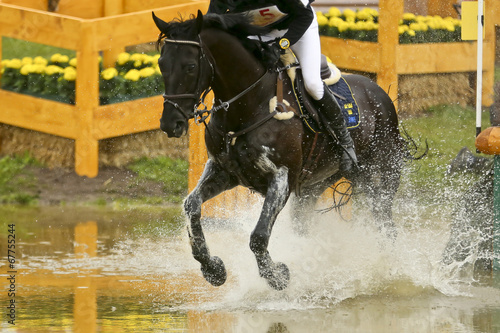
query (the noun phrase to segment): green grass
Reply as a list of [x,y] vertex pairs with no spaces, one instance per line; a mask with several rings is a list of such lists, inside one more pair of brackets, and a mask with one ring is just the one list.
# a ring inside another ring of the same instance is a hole
[[34,182],[34,176],[25,171],[28,165],[38,165],[38,163],[27,154],[20,156],[13,156],[15,157],[6,156],[0,159],[0,203],[23,204],[23,205],[34,204],[37,198],[36,196],[19,189],[20,188],[24,189]]
[[[457,106],[442,105],[430,108],[424,116],[403,120],[402,125],[414,139],[418,141],[420,146],[424,148],[426,139],[429,146],[429,151],[423,159],[409,163],[405,173],[400,191],[417,195],[424,204],[432,204],[451,200],[458,196],[471,186],[481,176],[469,173],[452,175],[446,173],[449,164],[463,147],[468,147],[471,152],[475,153],[475,110],[471,107],[464,108]],[[484,129],[490,126],[488,111],[482,113],[482,128]]]
[[169,201],[176,202],[180,202],[187,193],[188,179],[189,162],[181,159],[173,159],[166,157],[159,157],[154,159],[142,158],[137,160],[129,165],[128,168],[138,174],[139,178],[162,182],[164,185],[163,189]]
[[32,57],[41,56],[46,58],[50,58],[53,54],[58,53],[72,57],[76,57],[76,52],[73,50],[65,49],[43,44],[35,43],[17,39],[6,37],[2,37],[2,59],[7,59],[28,57]]

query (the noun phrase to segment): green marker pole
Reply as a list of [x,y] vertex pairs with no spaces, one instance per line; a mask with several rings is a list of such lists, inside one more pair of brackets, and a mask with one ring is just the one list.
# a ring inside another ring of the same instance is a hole
[[493,271],[500,271],[500,155],[494,155],[494,187],[493,191],[494,195],[494,208],[493,235]]
[[500,126],[492,126],[481,132],[476,138],[475,145],[478,150],[483,153],[494,156],[494,165],[493,169],[494,173],[493,188],[493,215],[492,246],[492,267],[493,271],[500,272]]

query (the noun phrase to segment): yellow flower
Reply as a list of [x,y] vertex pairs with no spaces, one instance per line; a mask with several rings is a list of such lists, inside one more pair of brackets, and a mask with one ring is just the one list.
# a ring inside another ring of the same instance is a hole
[[69,57],[66,55],[62,55],[59,59],[58,63],[59,62],[61,63],[65,63],[69,62]]
[[356,13],[353,10],[349,9],[345,9],[343,13],[346,18],[346,19],[350,17],[354,18],[356,17]]
[[145,55],[143,61],[144,64],[146,64],[150,65],[154,64],[156,60],[153,56]]
[[369,8],[365,8],[365,9],[358,11],[356,14],[357,19],[360,20],[368,21],[373,20],[373,16],[371,14],[371,10],[370,12]]
[[333,17],[338,17],[342,15],[341,11],[339,9],[335,7],[331,7],[328,12],[328,16]]
[[149,77],[155,74],[155,69],[151,67],[147,67],[142,69],[138,72],[140,72],[140,76],[144,78]]
[[345,18],[346,22],[350,22],[354,23],[356,19],[356,17],[354,16],[348,16]]
[[415,14],[411,13],[404,13],[403,16],[403,20],[406,20],[411,21],[416,19],[416,18]]
[[341,24],[345,22],[341,18],[337,17],[333,17],[329,19],[328,25],[331,27],[337,27]]
[[411,23],[409,27],[411,30],[418,31],[426,31],[428,30],[428,26],[427,24],[423,22],[418,22],[420,23]]
[[101,77],[105,80],[110,80],[117,76],[118,75],[118,71],[113,67],[111,67],[106,69],[101,72]]
[[365,29],[370,30],[378,30],[378,26],[380,26],[372,21],[368,21],[366,24],[367,28]]
[[161,55],[159,54],[157,54],[153,56],[153,63],[154,65],[158,64],[158,61]]
[[23,75],[27,75],[34,72],[34,65],[30,64],[25,64],[21,67],[20,72]]
[[23,65],[21,60],[16,58],[12,59],[7,61],[9,62],[6,65],[7,68],[20,69]]
[[156,65],[155,69],[155,73],[161,75],[162,75],[161,71],[159,67],[159,65]]
[[407,25],[401,25],[398,27],[398,31],[399,35],[404,34],[404,32],[405,32],[409,29]]
[[34,58],[33,61],[34,64],[40,64],[46,66],[48,62],[48,60],[43,57],[39,56],[38,56]]
[[59,60],[62,55],[60,53],[56,53],[52,55],[50,59],[51,62],[59,62]]
[[23,57],[21,61],[23,65],[30,64],[34,63],[33,62],[33,59],[30,57]]
[[329,20],[328,19],[326,16],[322,15],[318,15],[317,17],[317,21],[319,26],[327,25]]
[[138,81],[140,77],[140,73],[139,70],[135,69],[132,69],[126,73],[124,77],[127,80],[134,81]]
[[72,58],[71,60],[70,58],[69,64],[74,67],[76,68],[77,66],[77,58]]
[[455,24],[454,26],[453,22],[449,21],[445,21],[444,24],[446,30],[451,32],[455,31]]
[[123,52],[119,54],[117,58],[117,62],[119,65],[123,65],[130,60],[130,54],[126,52]]
[[370,13],[373,17],[378,17],[379,15],[378,11],[375,9],[372,8],[368,9]]
[[427,19],[427,18],[421,15],[417,15],[415,19],[418,23],[419,22],[426,21]]
[[343,32],[347,30],[348,30],[349,26],[349,23],[342,21],[344,22],[340,23],[338,27],[339,31],[339,32]]
[[45,67],[44,65],[36,64],[26,64],[21,67],[20,72],[22,75],[26,75],[34,73],[40,74],[44,72]]
[[432,29],[439,29],[440,27],[439,21],[434,19],[432,19],[427,22],[427,26]]
[[68,81],[72,81],[76,80],[76,73],[77,73],[75,68],[71,66],[69,66],[64,69],[64,79]]
[[368,30],[367,27],[368,22],[363,21],[359,21],[355,23],[354,22],[354,26],[353,30]]
[[410,36],[415,36],[415,34],[416,34],[414,30],[409,30],[407,31]]
[[142,61],[140,60],[135,60],[134,63],[134,67],[138,67],[142,66]]
[[64,69],[58,66],[54,65],[50,65],[46,67],[45,68],[45,74],[49,75],[53,75],[59,73],[64,73]]
[[130,60],[135,61],[141,61],[142,63],[143,59],[144,61],[145,55],[140,53],[135,53],[130,56]]

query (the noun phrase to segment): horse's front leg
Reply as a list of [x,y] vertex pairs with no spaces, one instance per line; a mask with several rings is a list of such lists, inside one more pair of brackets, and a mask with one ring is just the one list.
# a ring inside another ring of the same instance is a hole
[[258,222],[251,236],[250,243],[250,247],[256,257],[260,275],[266,279],[271,287],[277,290],[282,290],[287,287],[289,280],[289,271],[287,266],[283,263],[275,263],[273,262],[267,249],[273,226],[278,214],[282,210],[286,203],[290,194],[288,179],[288,170],[285,166],[277,169],[269,185],[264,202],[262,211]]
[[236,186],[236,182],[232,180],[230,176],[222,167],[209,158],[204,169],[204,171],[195,189],[189,194],[184,203],[184,209],[186,214],[190,221],[188,228],[188,232],[192,249],[193,256],[201,265],[201,270],[205,279],[214,286],[219,286],[225,283],[227,277],[225,268],[222,260],[218,257],[210,255],[205,239],[201,224],[201,208],[203,203],[219,194]]

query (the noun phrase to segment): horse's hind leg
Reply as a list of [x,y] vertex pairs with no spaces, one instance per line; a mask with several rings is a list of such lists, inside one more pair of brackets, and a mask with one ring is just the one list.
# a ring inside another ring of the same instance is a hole
[[226,190],[233,188],[236,184],[231,179],[228,173],[212,160],[209,159],[206,165],[203,173],[195,189],[189,194],[184,203],[184,209],[186,214],[190,221],[190,225],[188,228],[188,232],[192,249],[193,257],[200,262],[203,275],[208,282],[215,286],[221,286],[226,280],[226,271],[222,260],[216,256],[211,257],[205,239],[201,224],[201,207],[204,202],[212,198]]
[[337,182],[339,177],[335,175],[326,179],[321,182],[308,187],[303,188],[301,191],[301,195],[293,197],[292,216],[293,230],[299,234],[304,235],[308,233],[313,215],[315,213],[315,207],[322,193],[329,187]]
[[250,248],[255,254],[259,270],[260,276],[266,278],[269,284],[273,289],[282,290],[287,287],[289,279],[289,272],[288,268],[285,264],[273,262],[267,249],[273,226],[278,214],[282,210],[286,203],[290,194],[288,180],[288,169],[285,167],[280,167],[275,173],[269,185],[264,202],[262,211],[258,222],[251,236],[250,243]]

